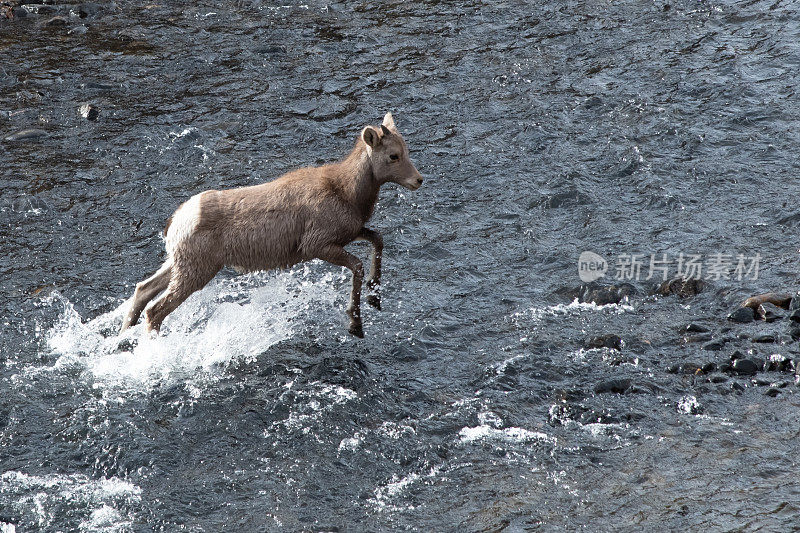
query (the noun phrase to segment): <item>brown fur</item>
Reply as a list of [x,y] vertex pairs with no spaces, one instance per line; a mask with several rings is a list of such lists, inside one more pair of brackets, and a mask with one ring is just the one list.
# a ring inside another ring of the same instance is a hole
[[414,190],[422,184],[422,178],[410,160],[405,142],[395,128],[393,118],[387,114],[380,128],[366,127],[349,155],[342,161],[320,167],[295,170],[271,182],[253,186],[227,190],[202,192],[180,206],[168,220],[164,231],[168,259],[156,274],[138,284],[131,308],[123,324],[123,330],[136,322],[147,303],[166,287],[166,292],[146,310],[147,329],[158,330],[164,318],[192,293],[206,285],[222,267],[229,266],[243,272],[289,267],[299,262],[319,258],[350,269],[353,273],[353,284],[348,312],[351,321],[350,332],[363,337],[360,313],[360,297],[363,269],[361,262],[342,247],[355,240],[367,240],[373,244],[372,265],[367,281],[371,293],[367,302],[380,309],[378,293],[383,242],[380,234],[364,226],[373,214],[380,187],[390,181]]

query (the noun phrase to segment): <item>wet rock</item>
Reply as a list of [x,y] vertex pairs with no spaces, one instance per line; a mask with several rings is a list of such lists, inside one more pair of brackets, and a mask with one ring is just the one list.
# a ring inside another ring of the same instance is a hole
[[800,339],[800,324],[792,324],[789,328],[788,332],[791,338],[796,341]]
[[667,368],[667,372],[671,374],[687,374],[685,375],[695,374],[702,370],[702,365],[698,363],[692,362],[686,362],[678,364],[672,365]]
[[709,362],[702,366],[702,372],[707,374],[713,372],[717,369],[717,365],[713,362]]
[[582,424],[590,424],[594,423],[609,424],[620,422],[619,418],[604,410],[594,409],[585,409],[577,416],[576,420]]
[[739,383],[735,381],[731,383],[730,388],[733,391],[737,392],[741,392],[745,390],[745,387]]
[[47,136],[47,132],[43,130],[39,129],[26,129],[15,132],[9,135],[4,138],[5,141],[14,142],[20,141],[37,140],[43,137]]
[[604,357],[604,361],[610,366],[618,366],[624,364],[628,364],[637,365],[638,358],[634,355],[627,355],[621,352],[616,351],[612,351]]
[[691,335],[683,337],[686,343],[694,343],[707,342],[712,340],[712,334],[702,334],[700,335]]
[[790,313],[788,317],[791,321],[800,323],[800,309],[795,309],[790,312]]
[[723,383],[727,381],[728,379],[727,377],[720,375],[715,375],[717,376],[713,376],[710,378],[710,382],[715,383]]
[[590,339],[585,343],[585,347],[589,349],[607,348],[621,351],[622,347],[622,339],[617,335],[611,334],[607,334]]
[[763,335],[758,335],[752,338],[752,342],[757,343],[774,343],[776,339],[774,335],[766,334],[761,334]]
[[711,330],[710,329],[706,327],[699,324],[693,323],[691,323],[686,326],[685,330],[686,332],[699,333],[703,333],[708,332]]
[[25,3],[22,7],[29,13],[43,16],[55,14],[59,10],[58,6],[46,4]]
[[80,115],[88,120],[93,121],[97,119],[99,115],[99,109],[95,106],[91,104],[85,103],[79,107],[79,111]]
[[740,307],[728,315],[728,320],[738,323],[745,323],[752,322],[755,318],[754,310],[748,307]]
[[663,282],[656,291],[656,293],[663,296],[676,295],[680,298],[686,298],[694,296],[702,292],[706,284],[702,279],[693,279],[676,278]]
[[636,290],[633,285],[625,283],[618,285],[601,285],[594,283],[590,283],[581,286],[579,296],[579,301],[583,303],[594,303],[598,305],[618,304],[624,299],[636,295]]
[[735,359],[731,364],[731,370],[735,373],[741,375],[755,375],[759,369],[759,365],[755,362],[749,359]]
[[705,350],[710,351],[717,351],[722,350],[727,342],[727,339],[718,339],[720,340],[713,341],[701,347]]
[[595,386],[594,391],[597,394],[610,393],[623,394],[630,388],[632,383],[630,379],[624,379],[612,379],[600,382]]
[[765,395],[770,397],[774,397],[778,396],[781,392],[781,389],[774,387],[770,387],[765,393]]
[[679,400],[676,406],[677,410],[683,413],[695,415],[703,413],[703,408],[694,396],[685,396]]
[[781,319],[786,316],[784,311],[779,307],[771,303],[766,302],[759,305],[756,311],[756,315],[760,320],[764,320],[767,322],[773,322]]
[[795,365],[793,360],[780,354],[772,354],[766,360],[763,367],[764,371],[791,372],[795,372]]

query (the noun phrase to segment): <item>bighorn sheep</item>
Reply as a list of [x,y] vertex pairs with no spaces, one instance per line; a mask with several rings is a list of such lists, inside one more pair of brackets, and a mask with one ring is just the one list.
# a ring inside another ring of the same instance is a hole
[[145,310],[147,329],[158,331],[164,319],[194,292],[202,288],[226,265],[243,272],[289,267],[300,262],[318,258],[350,269],[353,275],[350,301],[347,311],[350,321],[349,333],[363,338],[360,300],[364,269],[360,260],[343,247],[356,240],[366,240],[372,244],[371,268],[367,280],[369,304],[380,310],[379,291],[383,242],[381,234],[364,226],[372,215],[380,187],[387,182],[393,182],[415,191],[422,185],[423,178],[410,160],[408,149],[389,112],[380,127],[365,126],[350,154],[342,161],[320,167],[295,170],[265,184],[221,191],[211,190],[197,194],[181,205],[167,222],[164,232],[167,260],[154,275],[137,284],[131,307],[122,325],[122,331],[136,323],[146,305],[162,291],[167,290]]

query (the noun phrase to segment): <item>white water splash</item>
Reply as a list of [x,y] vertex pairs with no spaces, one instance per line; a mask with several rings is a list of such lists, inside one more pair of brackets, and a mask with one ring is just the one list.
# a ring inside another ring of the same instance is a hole
[[518,318],[528,315],[535,321],[539,321],[546,317],[571,316],[579,315],[588,312],[600,312],[614,314],[620,314],[633,311],[635,307],[626,303],[599,305],[593,302],[580,302],[577,298],[568,304],[560,304],[543,307],[532,307],[526,311],[518,312],[511,316]]
[[[118,478],[111,478],[95,480],[81,474],[68,475],[60,474],[37,476],[15,471],[10,471],[0,475],[0,504],[8,506],[38,525],[42,531],[49,531],[57,515],[62,517],[65,506],[81,514],[87,514],[88,518],[79,524],[78,530],[84,532],[115,532],[130,531],[132,524],[129,508],[141,501],[141,488]],[[13,527],[1,531],[14,531]]]
[[413,509],[416,507],[409,503],[402,505],[396,505],[392,503],[395,500],[400,499],[411,486],[421,481],[431,482],[429,480],[436,477],[443,469],[442,465],[432,467],[426,472],[412,472],[403,477],[398,477],[395,473],[387,484],[377,487],[374,491],[374,496],[368,500],[377,511],[385,511],[396,512]]
[[46,335],[47,349],[59,356],[52,370],[75,367],[86,368],[100,385],[119,386],[147,389],[157,383],[213,378],[226,365],[237,359],[251,360],[271,346],[296,334],[298,321],[312,310],[328,307],[335,318],[334,302],[341,295],[334,287],[335,274],[329,273],[314,282],[308,282],[308,265],[295,271],[277,274],[257,273],[226,280],[216,280],[192,296],[164,321],[161,334],[157,336],[147,335],[141,322],[118,336],[117,331],[130,304],[130,299],[112,311],[84,323],[71,302],[56,292],[50,296],[50,303],[63,306],[62,316]]
[[541,432],[532,431],[517,427],[511,427],[502,429],[498,429],[487,425],[480,425],[473,427],[463,427],[459,433],[461,443],[472,443],[478,441],[499,441],[509,443],[518,443],[534,441],[542,442],[555,443],[555,438],[549,436]]

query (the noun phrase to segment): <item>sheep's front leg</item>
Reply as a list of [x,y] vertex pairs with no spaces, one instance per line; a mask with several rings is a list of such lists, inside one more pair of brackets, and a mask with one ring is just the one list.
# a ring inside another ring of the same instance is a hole
[[364,274],[363,265],[359,259],[345,250],[341,246],[331,245],[319,253],[317,257],[336,265],[345,267],[351,270],[353,274],[352,286],[350,302],[347,311],[350,321],[349,333],[360,338],[364,338],[363,327],[361,317],[360,301],[361,291]]
[[376,231],[366,228],[362,228],[359,239],[367,241],[371,243],[373,248],[372,251],[370,271],[366,281],[368,290],[367,300],[368,304],[379,310],[381,309],[380,296],[380,289],[381,267],[383,247],[383,240],[381,234]]

